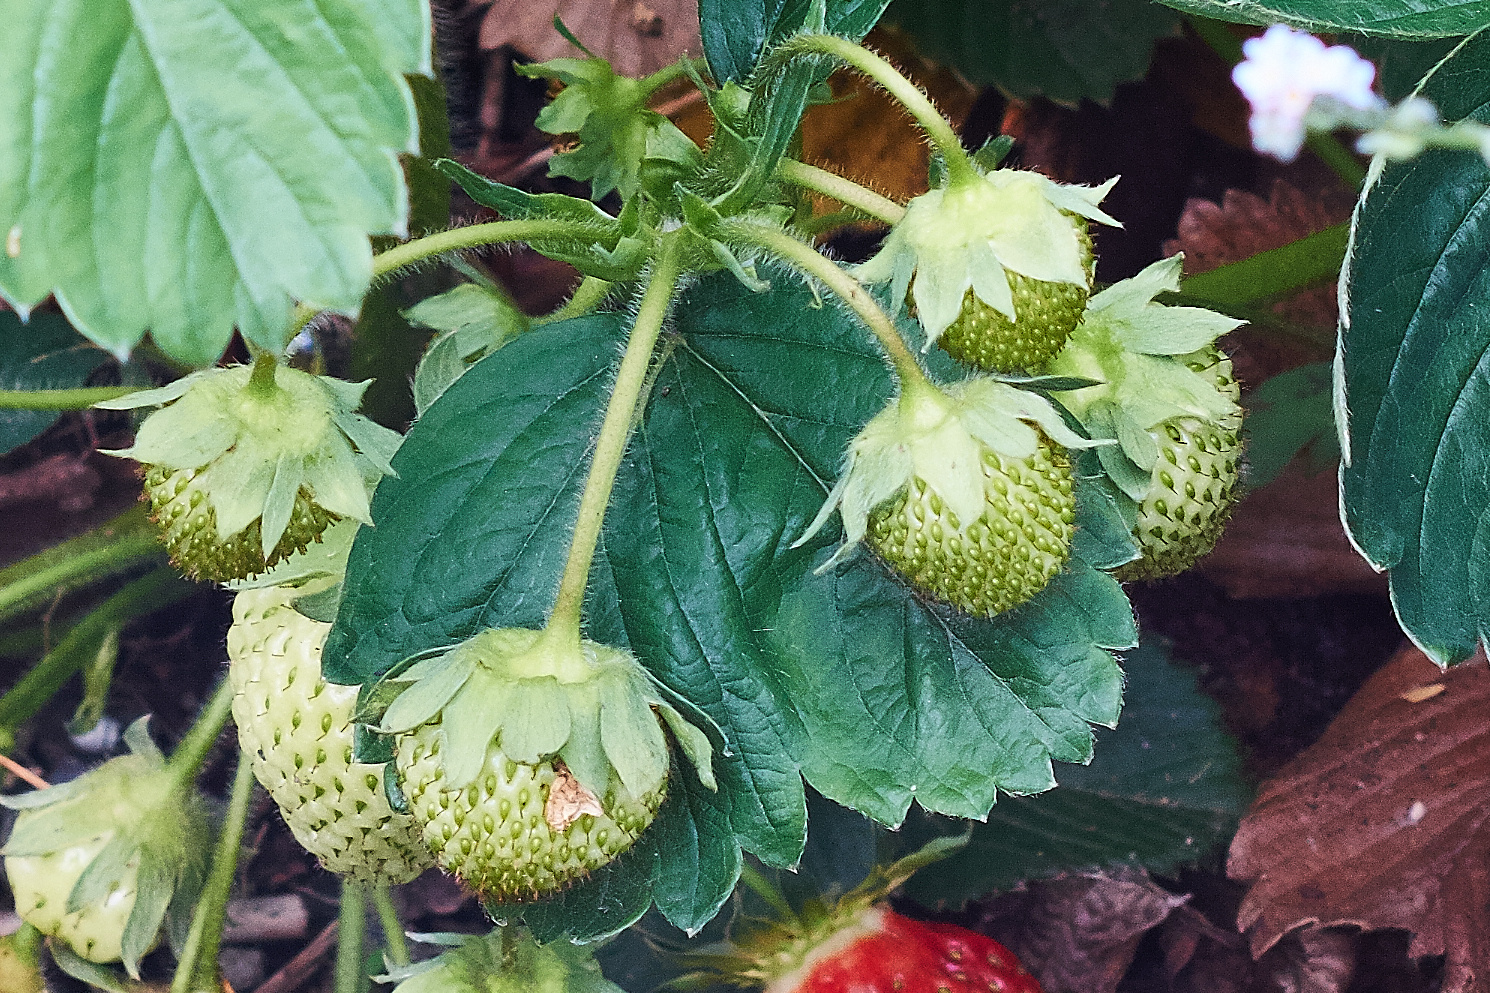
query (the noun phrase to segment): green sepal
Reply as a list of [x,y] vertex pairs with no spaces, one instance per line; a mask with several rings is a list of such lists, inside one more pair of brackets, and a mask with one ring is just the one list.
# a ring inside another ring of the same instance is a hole
[[[1135,501],[1142,501],[1151,486],[1151,472],[1139,465],[1130,457],[1120,442],[1097,450],[1096,454],[1106,474],[1124,495]],[[1092,436],[1119,440],[1120,432],[1116,422],[1120,419],[1125,419],[1121,409],[1107,400],[1092,404],[1088,410],[1085,425]]]
[[1152,355],[1180,356],[1199,350],[1245,322],[1204,308],[1162,305],[1152,301],[1160,293],[1179,292],[1184,253],[1177,253],[1150,265],[1136,275],[1112,285],[1091,298],[1083,322],[1091,335],[1103,337],[1129,351]]
[[543,219],[573,222],[584,229],[585,237],[532,239],[528,243],[534,250],[548,257],[571,264],[581,273],[610,281],[624,281],[634,278],[641,271],[632,251],[618,251],[625,232],[623,222],[606,213],[592,202],[556,193],[532,194],[488,179],[449,159],[442,159],[434,163],[435,168],[458,185],[479,204],[497,211],[506,219]]
[[296,598],[291,602],[294,610],[309,619],[323,623],[333,623],[338,611],[343,591],[343,584],[338,582],[328,587]]
[[525,933],[514,942],[504,927],[485,935],[415,935],[415,940],[449,948],[436,958],[401,966],[388,965],[385,975],[374,977],[378,982],[398,983],[393,993],[623,993],[619,988],[605,979],[590,949],[564,940],[540,945]]
[[592,197],[597,200],[616,189],[628,201],[639,188],[647,185],[654,196],[671,188],[673,180],[697,172],[703,158],[701,150],[669,120],[644,106],[652,92],[645,82],[616,75],[607,60],[562,58],[538,64],[515,66],[519,74],[532,78],[556,79],[566,86],[540,113],[536,122],[539,129],[554,135],[577,134],[579,147],[553,156],[548,174],[590,182]]

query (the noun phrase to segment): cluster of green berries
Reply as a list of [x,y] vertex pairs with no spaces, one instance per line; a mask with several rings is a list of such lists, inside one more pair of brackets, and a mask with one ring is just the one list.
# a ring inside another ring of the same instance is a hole
[[[973,378],[943,388],[911,384],[852,441],[840,481],[806,536],[814,534],[834,507],[843,513],[847,540],[829,566],[860,539],[921,594],[975,616],[991,617],[1030,600],[1061,571],[1070,555],[1075,522],[1075,481],[1068,449],[1095,447],[1131,520],[1138,557],[1117,571],[1122,580],[1156,578],[1183,571],[1213,547],[1238,495],[1241,412],[1229,362],[1212,343],[1238,323],[1207,311],[1154,304],[1153,296],[1178,287],[1178,257],[1092,297],[1096,258],[1089,223],[1117,224],[1097,206],[1115,181],[1093,188],[1058,184],[1032,172],[975,169],[912,201],[878,253],[856,271],[863,283],[888,283],[891,301],[904,301],[924,331],[927,349],[937,345],[973,371]],[[1070,430],[1050,397],[1002,381],[1027,376],[1077,377],[1096,385],[1052,394],[1082,424],[1080,435]]]

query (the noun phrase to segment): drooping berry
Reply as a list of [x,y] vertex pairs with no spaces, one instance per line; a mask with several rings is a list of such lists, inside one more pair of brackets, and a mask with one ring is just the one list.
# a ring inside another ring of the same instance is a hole
[[937,343],[958,361],[983,370],[1009,372],[1039,370],[1060,351],[1079,322],[1087,304],[1096,263],[1086,218],[1066,213],[1077,233],[1086,280],[1085,284],[1035,279],[1010,269],[1006,274],[1016,316],[1013,320],[978,297],[972,287],[965,292],[958,317],[938,336]]
[[809,539],[838,508],[845,524],[846,542],[820,571],[833,567],[862,538],[918,591],[976,616],[992,616],[1027,601],[1047,585],[1069,558],[1075,515],[1071,467],[1060,445],[1089,448],[1091,443],[1069,430],[1045,398],[994,379],[977,378],[940,388],[925,383],[905,385],[901,396],[873,418],[850,444],[839,481],[798,545]]
[[570,886],[630,848],[652,821],[666,793],[670,760],[665,724],[707,788],[715,789],[709,740],[665,699],[660,689],[630,652],[548,630],[487,629],[453,648],[416,663],[390,681],[405,687],[384,713],[380,729],[397,736],[397,770],[410,807],[437,862],[492,902],[540,900]]
[[[1115,574],[1123,581],[1163,578],[1183,572],[1214,548],[1239,496],[1239,465],[1242,445],[1240,416],[1230,415],[1214,421],[1182,416],[1163,423],[1157,432],[1159,455],[1152,470],[1151,487],[1140,503],[1134,533],[1142,557],[1122,566]],[[1231,373],[1232,361],[1212,346],[1182,358],[1188,368],[1215,382],[1218,391],[1237,401],[1240,389]]]
[[368,523],[370,491],[378,478],[393,471],[389,463],[400,437],[355,413],[366,386],[317,376],[277,363],[265,354],[252,365],[202,371],[161,388],[133,394],[97,405],[110,410],[164,405],[140,425],[133,447],[109,453],[141,462],[147,500],[174,562],[190,577],[229,582],[259,573],[316,540],[331,523],[345,517]]
[[894,226],[880,251],[855,271],[864,283],[890,283],[891,300],[911,303],[926,334],[926,347],[939,342],[955,357],[988,371],[1021,372],[1037,370],[1060,351],[1080,318],[1090,290],[1094,261],[1088,221],[1118,224],[1097,206],[1116,180],[1096,188],[1062,185],[1033,172],[1005,169],[980,172],[975,169],[953,176],[947,185],[912,199],[902,220]]
[[291,602],[304,591],[284,587],[241,591],[233,603],[234,622],[228,633],[229,677],[234,689],[233,714],[241,747],[251,758],[256,778],[276,802],[293,835],[326,869],[363,883],[388,885],[407,882],[434,864],[412,816],[391,809],[383,787],[384,766],[353,762],[353,718],[359,687],[330,684],[321,675],[321,650],[331,625],[300,615]]

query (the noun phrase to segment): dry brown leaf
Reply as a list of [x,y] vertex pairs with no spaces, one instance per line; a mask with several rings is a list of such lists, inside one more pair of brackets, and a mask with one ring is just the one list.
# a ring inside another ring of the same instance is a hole
[[1030,883],[1027,888],[1003,895],[988,906],[983,930],[1012,950],[1049,993],[1113,993],[1124,976],[1144,935],[1187,900],[1156,885],[1140,869],[1112,873],[1095,872]]
[[592,54],[608,59],[618,74],[641,77],[676,61],[684,54],[696,57],[701,54],[696,0],[490,0],[476,5],[490,5],[480,27],[479,43],[486,51],[507,45],[535,61],[584,56],[553,27],[556,14]]
[[[1490,701],[1490,672],[1482,658],[1442,673],[1418,650],[1407,647],[1361,688],[1318,741],[1265,785],[1231,845],[1228,873],[1253,884],[1238,913],[1238,927],[1249,932],[1254,955],[1260,955],[1290,931],[1311,924],[1407,929],[1413,933],[1411,956],[1446,955],[1444,993],[1463,993],[1490,979],[1490,804],[1490,731],[1484,718]],[[1417,687],[1441,682],[1445,691],[1414,704],[1402,696]]]
[[[1279,178],[1266,199],[1242,190],[1227,190],[1220,205],[1208,200],[1195,198],[1188,200],[1177,227],[1177,237],[1164,244],[1166,256],[1184,250],[1186,274],[1200,273],[1294,241],[1348,219],[1354,199],[1341,187],[1306,193]],[[1333,328],[1338,314],[1334,281],[1306,289],[1274,304],[1274,311],[1287,320],[1310,327]]]
[[1197,565],[1202,572],[1236,598],[1316,596],[1340,592],[1387,594],[1387,576],[1377,572],[1352,548],[1340,522],[1336,474],[1330,471],[1311,475],[1296,461],[1266,487],[1250,492],[1238,506],[1215,550]]

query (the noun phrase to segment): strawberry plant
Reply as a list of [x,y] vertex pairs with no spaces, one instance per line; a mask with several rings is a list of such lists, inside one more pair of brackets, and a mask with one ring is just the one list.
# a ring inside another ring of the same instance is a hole
[[[24,795],[4,855],[18,913],[74,976],[121,984],[164,939],[176,954],[175,993],[219,988],[216,955],[254,779],[269,791],[295,838],[343,883],[338,993],[368,979],[359,944],[366,895],[384,918],[388,981],[402,990],[611,988],[581,944],[618,936],[650,911],[691,937],[719,918],[742,879],[776,904],[763,872],[796,868],[854,815],[909,836],[1007,817],[1012,840],[978,827],[948,872],[974,893],[1034,873],[1130,859],[1159,871],[1196,857],[1226,835],[1242,800],[1234,762],[1202,707],[1180,778],[1146,779],[1142,751],[1187,735],[1182,727],[1098,746],[1130,698],[1146,723],[1143,697],[1194,696],[1142,638],[1123,583],[1182,574],[1212,549],[1243,492],[1246,417],[1226,338],[1267,298],[1341,270],[1343,310],[1333,386],[1345,523],[1371,564],[1390,571],[1401,624],[1445,665],[1470,656],[1490,626],[1483,403],[1490,94],[1486,16],[1458,3],[1169,0],[1112,29],[1110,50],[1083,56],[1054,31],[1033,31],[1063,59],[1037,70],[1002,50],[976,68],[1013,92],[1106,98],[1180,16],[1225,55],[1238,43],[1222,20],[1461,41],[1397,104],[1376,94],[1357,56],[1281,26],[1252,41],[1238,72],[1257,148],[1287,159],[1309,147],[1347,172],[1357,164],[1329,131],[1352,128],[1372,158],[1348,238],[1317,238],[1184,280],[1179,254],[1100,282],[1104,235],[1122,226],[1120,177],[1068,184],[1014,164],[1006,138],[972,149],[922,89],[864,42],[889,0],[701,1],[700,50],[637,79],[619,75],[556,18],[576,54],[516,69],[554,87],[535,127],[563,142],[549,162],[565,193],[501,183],[451,158],[427,0],[70,3],[22,4],[0,43],[0,333],[5,445],[23,445],[66,408],[129,424],[145,507],[0,572],[0,622],[42,618],[48,652],[0,698],[1,752],[77,671],[85,677],[77,730],[97,719],[126,622],[188,594],[177,574],[233,590],[227,676],[170,760],[134,724],[126,755],[68,783]],[[837,903],[812,902],[766,946],[722,981],[836,989],[818,943],[889,971],[878,988],[1037,989],[997,942],[904,918],[878,902],[907,875],[899,862]],[[860,75],[895,101],[932,146],[925,191],[903,203],[801,158],[803,121],[838,70]],[[436,865],[462,880],[502,929],[412,966],[388,889]],[[551,313],[523,315],[478,262],[489,248],[519,245],[574,269],[578,282]],[[394,284],[422,289],[403,317],[432,332],[410,382],[372,330]],[[214,847],[195,782],[231,710],[241,755]],[[958,60],[972,57],[931,1],[899,3],[890,17]],[[851,265],[822,244],[832,232],[870,225],[880,241]],[[707,114],[707,138],[659,113],[661,95],[684,92]],[[86,602],[53,648],[49,624],[64,594]],[[337,321],[361,317],[349,361],[334,361]],[[1011,4],[991,4],[1009,39],[1032,35]],[[449,225],[452,189],[491,218]],[[1091,823],[1095,845],[1042,822]],[[376,388],[327,370],[377,369]],[[1071,3],[1094,31],[1104,4]],[[872,961],[891,943],[916,962]],[[387,416],[394,393],[416,418]]]

